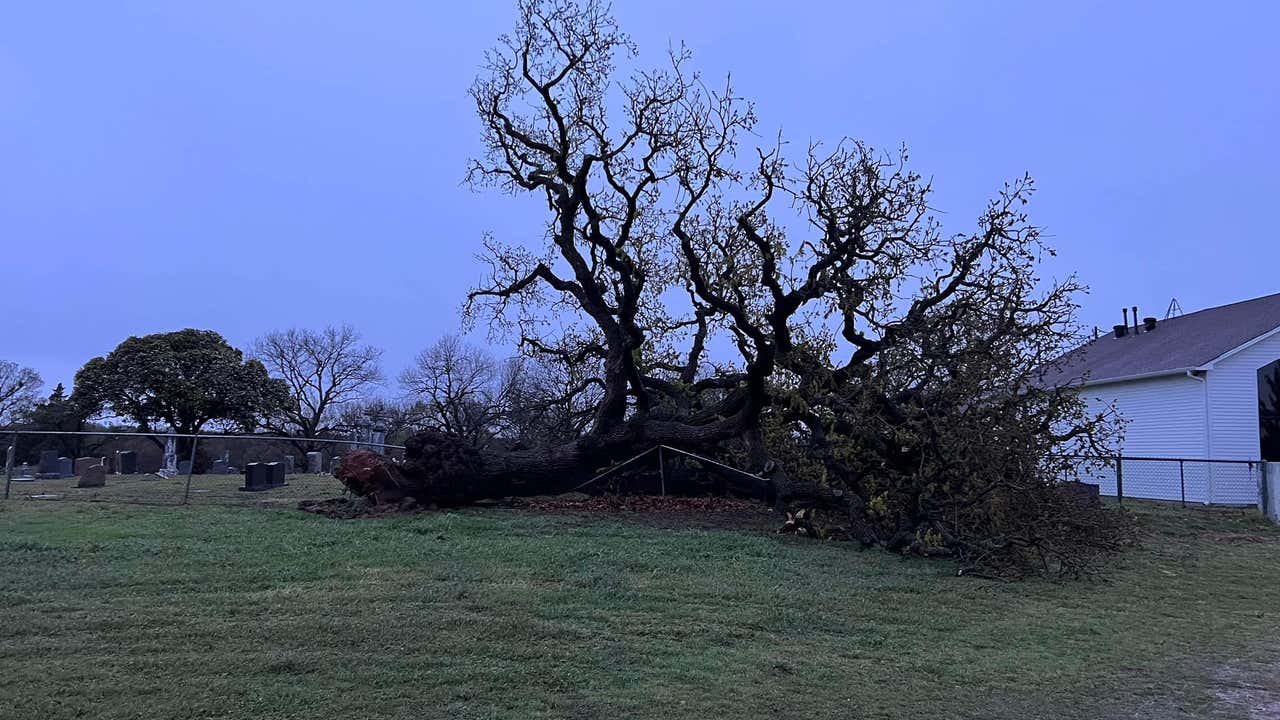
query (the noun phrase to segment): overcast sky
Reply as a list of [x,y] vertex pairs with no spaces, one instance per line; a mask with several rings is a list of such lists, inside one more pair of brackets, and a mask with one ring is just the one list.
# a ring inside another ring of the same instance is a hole
[[[350,322],[384,350],[392,376],[423,346],[454,328],[459,300],[481,274],[473,256],[484,231],[512,241],[542,230],[537,209],[494,192],[477,194],[461,185],[466,160],[477,148],[478,126],[466,93],[486,47],[513,24],[513,1],[450,3],[416,1],[62,2],[8,2],[0,13],[0,230],[4,297],[0,357],[35,367],[51,386],[130,335],[192,327],[215,329],[241,348],[269,329]],[[1280,239],[1274,225],[1280,158],[1279,4],[1266,2],[1046,3],[618,0],[614,7],[624,27],[655,63],[669,43],[684,41],[695,51],[694,66],[710,77],[731,73],[738,91],[757,102],[762,142],[780,130],[794,143],[851,136],[888,149],[907,143],[916,169],[933,177],[947,230],[970,230],[982,205],[1005,181],[1031,171],[1040,190],[1030,212],[1060,250],[1049,274],[1076,272],[1092,287],[1082,319],[1108,328],[1124,304],[1161,317],[1175,295],[1186,311],[1280,291]]]

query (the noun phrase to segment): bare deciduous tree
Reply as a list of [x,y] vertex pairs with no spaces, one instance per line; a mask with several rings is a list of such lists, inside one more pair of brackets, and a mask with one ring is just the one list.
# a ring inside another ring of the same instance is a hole
[[[284,380],[289,385],[291,400],[284,412],[264,420],[263,425],[270,431],[306,439],[321,437],[337,428],[340,410],[344,404],[361,399],[383,379],[380,367],[381,350],[361,341],[361,336],[349,325],[327,327],[320,331],[293,329],[271,333],[255,341],[251,355],[262,362],[273,376]],[[303,441],[298,448],[308,449]]]
[[455,335],[446,335],[417,355],[412,366],[403,371],[400,377],[401,386],[416,403],[422,414],[417,420],[418,425],[462,438],[473,447],[483,447],[501,432],[509,413],[510,401],[519,382],[522,368],[518,359],[501,362],[486,350],[468,345]]
[[34,406],[38,398],[38,392],[43,383],[38,373],[30,368],[20,366],[12,361],[0,360],[0,425],[6,425],[16,422],[22,414]]

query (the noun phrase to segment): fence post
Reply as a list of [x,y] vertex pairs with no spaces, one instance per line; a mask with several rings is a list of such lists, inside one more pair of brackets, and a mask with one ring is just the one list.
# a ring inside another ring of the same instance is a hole
[[189,470],[186,482],[182,504],[184,505],[188,504],[192,477],[194,471],[197,445],[199,437],[197,432],[192,438],[192,446],[189,458]]
[[1207,486],[1207,495],[1205,501],[1205,506],[1212,506],[1214,499],[1214,479],[1216,474],[1214,465],[1211,460],[1206,460]]
[[[1266,481],[1265,464],[1259,462],[1259,467],[1261,471],[1258,475],[1258,490],[1259,508],[1264,515],[1268,513],[1269,505],[1268,490]],[[1253,462],[1249,461],[1249,473],[1253,474]]]
[[1122,473],[1123,460],[1122,456],[1116,455],[1116,484],[1118,504],[1123,504],[1123,499],[1124,495],[1123,490],[1123,471]]
[[1179,459],[1181,505],[1184,509],[1186,507],[1185,486],[1185,459]]
[[6,479],[4,497],[7,500],[10,496],[10,489],[12,478],[13,467],[15,460],[17,437],[16,433],[13,437],[13,443],[7,448],[6,457]]
[[658,458],[660,478],[661,495],[665,498],[665,460],[663,452],[663,448],[660,444],[658,447]]

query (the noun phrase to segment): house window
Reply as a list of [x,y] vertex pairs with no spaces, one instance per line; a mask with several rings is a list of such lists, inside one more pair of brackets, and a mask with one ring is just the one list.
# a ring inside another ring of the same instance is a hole
[[1261,446],[1261,458],[1265,461],[1280,462],[1280,359],[1258,370],[1258,400]]

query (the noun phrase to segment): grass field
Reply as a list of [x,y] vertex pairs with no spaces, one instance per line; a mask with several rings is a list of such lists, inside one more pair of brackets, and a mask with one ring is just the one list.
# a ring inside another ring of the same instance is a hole
[[244,485],[244,476],[239,474],[224,475],[198,474],[191,477],[190,493],[186,493],[187,475],[164,479],[154,474],[107,475],[105,487],[77,488],[77,477],[10,483],[10,497],[20,499],[42,498],[54,500],[98,501],[168,505],[182,504],[184,497],[193,505],[213,504],[295,508],[300,500],[319,500],[339,496],[344,490],[342,484],[331,475],[289,474],[286,486],[265,491],[243,492],[238,489]]
[[620,516],[543,515],[517,510],[481,510],[340,522],[276,507],[167,507],[25,500],[16,498],[0,505],[0,718],[739,718],[1082,718],[1275,717],[1280,689],[1280,533],[1247,512],[1145,507],[1139,510],[1149,538],[1098,581],[1001,583],[956,577],[953,565],[756,532],[661,529]]

